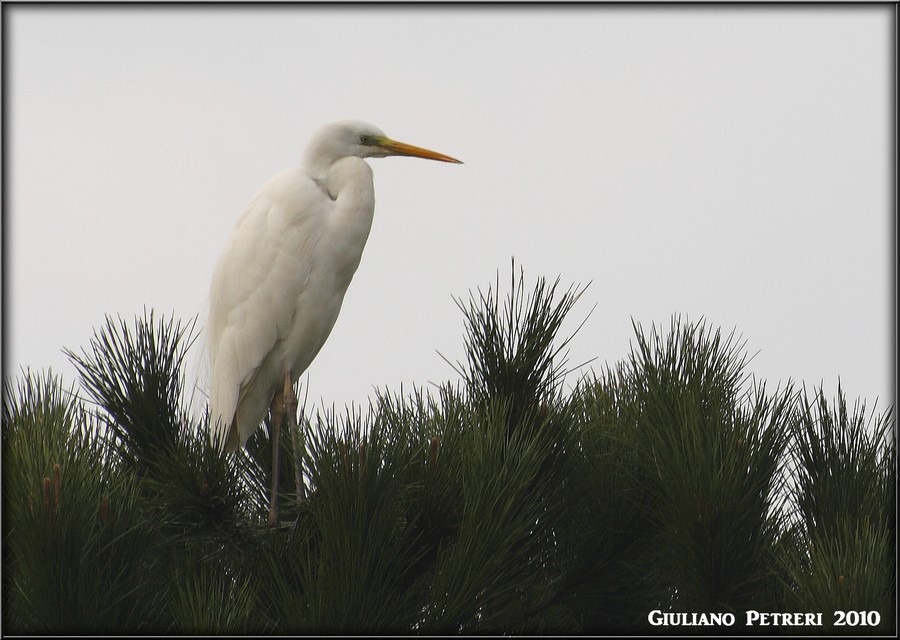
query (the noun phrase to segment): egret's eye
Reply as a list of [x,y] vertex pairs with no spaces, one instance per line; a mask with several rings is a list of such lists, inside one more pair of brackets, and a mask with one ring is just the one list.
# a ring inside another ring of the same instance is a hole
[[366,145],[370,144],[370,140],[369,136],[365,135],[361,135],[363,136],[360,136],[360,142],[365,145]]

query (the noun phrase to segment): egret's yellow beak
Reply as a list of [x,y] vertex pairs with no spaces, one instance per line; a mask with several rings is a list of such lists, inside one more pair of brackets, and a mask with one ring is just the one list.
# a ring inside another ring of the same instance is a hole
[[410,156],[439,161],[462,164],[461,161],[446,155],[440,153],[387,138],[383,138],[378,141],[378,145],[388,151],[393,155]]

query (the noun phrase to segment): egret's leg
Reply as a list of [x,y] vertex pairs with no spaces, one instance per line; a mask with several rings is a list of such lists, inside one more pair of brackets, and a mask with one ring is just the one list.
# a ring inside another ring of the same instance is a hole
[[305,496],[305,485],[303,479],[303,467],[305,456],[305,433],[308,422],[305,416],[304,412],[300,412],[300,416],[297,421],[298,425],[296,429],[292,432],[292,441],[295,463],[295,482],[298,506]]
[[295,468],[295,482],[297,499],[300,500],[302,489],[302,466],[303,460],[298,441],[298,428],[297,413],[298,401],[289,377],[285,380],[284,399],[285,412],[287,413],[287,424],[288,432],[291,437],[291,443],[293,448]]
[[[270,502],[270,507],[268,517],[269,525],[276,525],[278,518],[278,507],[277,503],[278,491],[280,448],[280,433],[285,407],[285,396],[283,388],[276,392],[271,408],[272,422],[272,472]],[[286,374],[286,380],[290,380],[289,370]]]

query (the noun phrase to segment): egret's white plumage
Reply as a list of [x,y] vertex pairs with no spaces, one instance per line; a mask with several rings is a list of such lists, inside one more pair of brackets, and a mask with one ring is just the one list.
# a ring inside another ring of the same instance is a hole
[[337,319],[345,293],[358,266],[371,227],[374,211],[373,171],[362,158],[407,155],[448,162],[460,162],[448,156],[388,139],[379,128],[356,120],[328,124],[315,134],[306,149],[301,168],[286,169],[272,178],[257,192],[235,227],[214,272],[210,292],[207,337],[210,360],[210,411],[214,440],[230,451],[244,445],[259,425],[288,371],[294,383],[317,355]]

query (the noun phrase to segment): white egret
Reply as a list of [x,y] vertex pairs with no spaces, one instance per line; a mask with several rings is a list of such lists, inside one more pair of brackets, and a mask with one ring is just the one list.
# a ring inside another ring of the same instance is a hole
[[211,284],[207,330],[210,364],[210,412],[213,440],[230,452],[243,447],[260,424],[271,404],[273,416],[273,478],[270,523],[277,519],[276,501],[279,422],[286,397],[289,415],[297,410],[292,386],[317,355],[329,335],[338,316],[346,290],[358,266],[374,217],[373,172],[364,157],[410,156],[455,163],[460,161],[439,153],[392,140],[376,127],[356,120],[328,124],[315,133],[305,151],[301,167],[284,170],[262,186],[236,224],[214,272]]

